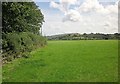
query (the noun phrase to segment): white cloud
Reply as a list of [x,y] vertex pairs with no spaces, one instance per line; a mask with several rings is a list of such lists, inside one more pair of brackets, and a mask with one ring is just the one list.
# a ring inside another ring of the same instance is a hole
[[109,21],[106,21],[104,25],[106,27],[110,27],[111,25]]
[[71,20],[69,21],[74,21],[74,22],[82,20],[82,17],[78,11],[74,10],[70,9],[72,10],[70,10],[65,14],[65,18],[62,20],[64,21]]
[[[78,4],[76,2],[80,0],[60,0],[60,3],[56,3],[52,1],[50,5],[51,7],[59,9],[60,11],[64,13],[64,18],[59,15],[54,16],[54,21],[53,21],[53,17],[49,17],[52,21],[48,20],[45,21],[49,21],[44,24],[44,28],[43,30],[46,35],[51,35],[63,33],[92,33],[114,33],[118,32],[118,6],[117,1],[115,5],[110,5],[104,6],[97,1],[99,0],[85,0],[82,4],[71,9],[70,6],[74,4],[74,5]],[[61,19],[62,17],[63,19],[63,20]]]
[[81,12],[87,12],[87,13],[89,12],[93,12],[103,14],[117,13],[118,13],[118,6],[117,1],[115,5],[109,5],[106,7],[105,7],[101,4],[97,1],[99,0],[87,0],[77,9]]
[[[56,3],[52,1],[51,3],[51,7],[57,8],[61,10],[64,14],[68,20],[73,21],[80,21],[78,20],[76,19],[78,18],[79,19],[79,17],[81,17],[82,12],[83,13],[88,13],[93,12],[91,13],[106,14],[114,13],[117,14],[118,12],[118,6],[117,1],[115,5],[110,5],[106,7],[105,7],[101,4],[97,1],[99,0],[85,0],[85,2],[81,5],[78,7],[73,7],[75,8],[71,10],[70,8],[71,4],[76,4],[78,0],[60,0],[60,4]],[[83,18],[80,18],[81,19]]]
[[77,2],[77,0],[60,0],[60,3],[64,3],[71,4],[76,4]]
[[80,16],[81,17],[79,12],[78,11],[69,9],[70,5],[77,4],[77,0],[60,0],[60,4],[56,3],[52,1],[51,0],[50,7],[57,8],[64,13],[64,14],[66,17],[62,20],[65,21],[69,20],[74,21],[79,21]]
[[60,8],[58,7],[60,6],[53,1],[50,2],[50,7],[56,8]]
[[100,4],[99,4],[98,0],[87,0],[79,7],[79,11],[82,12],[91,12],[95,11],[99,9],[102,9],[104,7]]

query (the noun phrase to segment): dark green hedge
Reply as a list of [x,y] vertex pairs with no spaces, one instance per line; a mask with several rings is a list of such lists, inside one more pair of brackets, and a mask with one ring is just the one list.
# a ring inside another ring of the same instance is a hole
[[3,50],[3,56],[4,60],[11,61],[11,60],[22,56],[24,57],[28,57],[26,56],[30,54],[27,52],[29,52],[36,48],[44,46],[46,43],[46,39],[42,36],[35,34],[34,34],[30,32],[24,32],[18,33],[14,32],[14,33],[3,34],[2,46]]

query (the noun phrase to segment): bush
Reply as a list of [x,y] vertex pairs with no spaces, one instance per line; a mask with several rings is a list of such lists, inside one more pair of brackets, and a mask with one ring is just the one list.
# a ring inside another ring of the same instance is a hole
[[22,54],[22,57],[27,58],[29,58],[31,56],[29,52],[26,52]]
[[8,47],[10,51],[11,50],[16,53],[19,52],[20,52],[21,46],[21,40],[18,34],[16,33],[9,33],[7,34],[6,34],[7,46],[8,44],[7,49]]
[[33,48],[33,42],[31,38],[29,37],[28,33],[24,32],[19,34],[21,39],[21,43],[22,49],[21,48],[22,52],[28,51],[29,53]]
[[[3,42],[2,47],[3,51],[3,55],[4,53],[12,52],[13,55],[7,56],[9,58],[7,59],[14,58],[23,57],[28,58],[29,54],[29,51],[30,53],[33,49],[44,46],[46,43],[46,39],[43,37],[39,35],[28,32],[24,32],[18,33],[15,32],[13,33],[4,34],[4,37],[2,41]],[[6,54],[8,55],[10,54]],[[4,55],[3,56],[4,59]]]

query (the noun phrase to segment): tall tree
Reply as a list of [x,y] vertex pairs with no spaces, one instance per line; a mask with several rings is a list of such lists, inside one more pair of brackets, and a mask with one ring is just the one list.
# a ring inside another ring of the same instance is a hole
[[2,31],[3,33],[16,32],[31,32],[35,34],[38,34],[41,26],[42,26],[43,22],[44,22],[44,18],[43,14],[42,14],[40,9],[38,8],[34,2],[3,2],[2,5],[2,14],[3,12],[2,22],[3,26]]

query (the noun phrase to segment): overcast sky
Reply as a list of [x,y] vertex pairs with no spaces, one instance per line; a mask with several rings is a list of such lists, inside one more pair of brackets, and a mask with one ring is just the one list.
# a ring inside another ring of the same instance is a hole
[[45,21],[42,27],[43,29],[43,35],[52,35],[68,33],[117,33],[118,31],[118,0],[39,0],[41,1],[35,3],[39,6],[39,7],[44,15],[44,17]]

